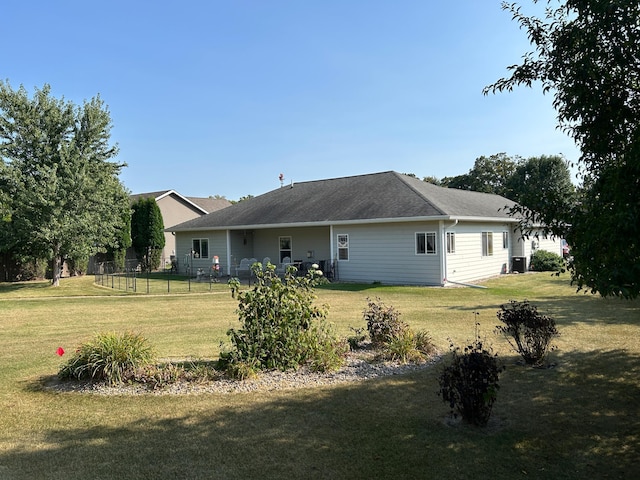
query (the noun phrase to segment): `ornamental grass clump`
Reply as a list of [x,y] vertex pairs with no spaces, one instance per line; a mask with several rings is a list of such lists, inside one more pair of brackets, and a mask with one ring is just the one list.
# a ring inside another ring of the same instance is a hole
[[146,366],[152,362],[154,357],[154,351],[147,339],[139,334],[129,332],[121,333],[110,332],[97,334],[93,339],[81,345],[67,362],[59,369],[58,376],[62,379],[82,379],[103,380],[112,385],[123,383],[136,369]]
[[521,355],[527,365],[538,367],[543,365],[549,351],[555,348],[551,344],[552,339],[559,335],[554,319],[539,313],[536,306],[531,304],[527,300],[520,302],[512,300],[509,304],[501,305],[496,317],[504,324],[496,326],[496,332],[503,335],[515,351]]
[[312,268],[303,276],[297,276],[295,267],[290,267],[281,279],[276,273],[274,265],[269,264],[264,268],[259,264],[254,264],[253,270],[256,280],[252,289],[238,292],[239,307],[237,311],[242,327],[238,329],[231,328],[227,333],[231,341],[231,347],[221,354],[220,363],[232,375],[247,378],[259,370],[277,369],[282,370],[295,369],[305,364],[317,371],[337,369],[342,365],[348,347],[345,341],[340,341],[326,320],[329,307],[315,305],[316,298],[313,288],[322,274]]

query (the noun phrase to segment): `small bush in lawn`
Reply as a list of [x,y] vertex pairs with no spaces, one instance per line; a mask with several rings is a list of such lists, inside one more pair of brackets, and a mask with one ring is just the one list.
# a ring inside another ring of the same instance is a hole
[[554,319],[540,314],[535,306],[526,301],[520,302],[511,300],[508,305],[501,305],[496,317],[504,324],[496,326],[496,331],[505,336],[514,350],[521,355],[527,365],[542,366],[549,350],[553,348],[551,344],[552,339],[559,335]]
[[[254,264],[254,271],[256,281],[253,288],[238,293],[239,306],[238,313],[243,328],[227,331],[233,346],[221,356],[222,364],[226,365],[230,373],[235,373],[242,377],[254,370],[271,369],[286,370],[310,363],[321,368],[337,365],[342,346],[326,323],[327,308],[314,305],[315,296],[313,289],[320,275],[313,268],[304,276],[296,276],[295,268],[289,269],[281,279],[275,272],[275,266],[269,264],[264,270],[260,264]],[[331,348],[335,348],[335,352],[330,353]]]
[[363,313],[363,317],[367,324],[367,328],[371,341],[374,346],[381,346],[387,344],[394,338],[400,338],[410,328],[407,324],[399,319],[401,313],[392,306],[386,306],[379,297],[374,300],[367,298],[368,305]]
[[61,379],[73,378],[78,379],[89,378],[99,380],[104,380],[111,384],[121,383],[136,369],[149,364],[152,360],[154,355],[153,350],[146,338],[130,332],[120,334],[114,333],[101,333],[97,335],[90,341],[81,345],[70,359],[60,369],[58,374]]
[[537,271],[556,271],[554,272],[564,271],[565,267],[565,260],[559,255],[555,253],[543,250],[537,250],[531,255],[530,264],[530,269]]
[[451,360],[449,364],[444,366],[439,378],[440,389],[438,393],[442,396],[443,401],[449,404],[453,416],[460,415],[465,422],[480,426],[486,425],[490,417],[493,405],[496,400],[499,387],[499,375],[505,369],[498,364],[497,354],[493,353],[491,349],[485,347],[476,329],[476,337],[473,343],[465,347],[463,351],[451,342]]

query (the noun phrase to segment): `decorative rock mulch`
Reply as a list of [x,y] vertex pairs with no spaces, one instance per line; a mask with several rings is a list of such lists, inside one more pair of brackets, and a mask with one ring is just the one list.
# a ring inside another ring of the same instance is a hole
[[222,394],[245,393],[260,391],[271,391],[341,384],[392,375],[400,375],[433,366],[440,357],[435,356],[425,362],[404,364],[396,362],[383,362],[375,360],[375,352],[365,350],[349,353],[346,362],[339,371],[323,373],[312,372],[306,366],[295,371],[282,372],[277,370],[262,372],[255,378],[244,380],[231,379],[221,374],[219,378],[210,381],[196,382],[181,381],[153,389],[145,385],[129,384],[113,386],[100,382],[52,381],[45,387],[60,392],[74,392],[104,395],[177,395],[215,393]]

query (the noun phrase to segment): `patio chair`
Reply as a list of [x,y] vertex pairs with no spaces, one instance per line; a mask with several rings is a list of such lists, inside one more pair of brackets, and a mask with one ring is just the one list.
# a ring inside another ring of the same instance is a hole
[[264,257],[262,261],[262,266],[263,270],[266,270],[268,265],[269,263],[270,265],[271,261],[270,257]]
[[276,271],[277,274],[282,274],[286,273],[287,269],[291,264],[292,266],[291,258],[289,257],[284,257],[281,263],[277,266]]
[[236,267],[236,277],[240,277],[241,275],[245,274],[249,276],[251,272],[251,267],[252,263],[250,263],[250,260],[246,258],[242,258],[239,265],[237,266]]

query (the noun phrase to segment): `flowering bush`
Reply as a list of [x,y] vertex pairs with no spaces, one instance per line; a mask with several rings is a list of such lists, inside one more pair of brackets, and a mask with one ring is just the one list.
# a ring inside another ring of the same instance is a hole
[[295,267],[289,268],[282,279],[275,272],[276,266],[269,264],[263,269],[261,264],[257,263],[252,267],[256,280],[253,289],[237,293],[239,301],[238,313],[242,328],[227,331],[232,347],[221,355],[221,362],[231,374],[240,374],[244,377],[250,376],[253,370],[274,369],[286,370],[307,363],[315,370],[325,370],[339,367],[342,363],[343,356],[347,349],[346,343],[339,340],[326,320],[328,307],[314,305],[315,296],[313,289],[321,275],[313,268],[304,276],[297,276]]

